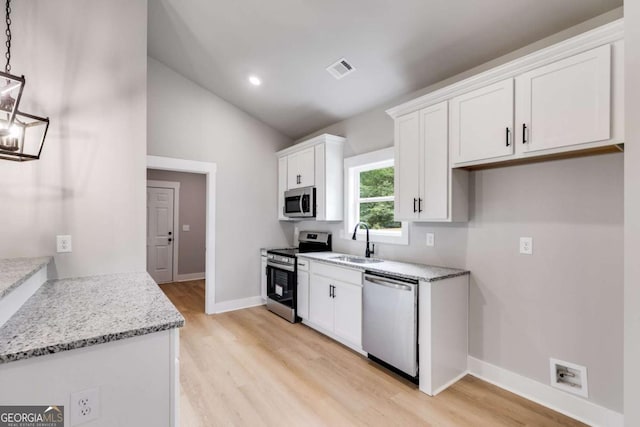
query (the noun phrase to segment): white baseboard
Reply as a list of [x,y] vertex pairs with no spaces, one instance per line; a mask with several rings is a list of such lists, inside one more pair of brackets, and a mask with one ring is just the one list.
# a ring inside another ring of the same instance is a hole
[[[466,376],[470,372],[466,370],[457,376],[448,382],[437,389],[433,392],[433,396],[435,396],[443,391]],[[428,394],[430,393],[425,393]]]
[[233,300],[216,303],[214,307],[214,313],[220,313],[248,308],[265,304],[265,303],[261,296],[256,296],[252,297]]
[[180,282],[197,280],[201,280],[205,279],[205,274],[206,273],[202,272],[200,273],[178,274],[177,273],[175,282]]
[[472,357],[468,355],[468,370],[471,375],[563,414],[594,427],[624,427],[624,418],[622,414],[595,404],[585,399],[560,390],[526,377]]

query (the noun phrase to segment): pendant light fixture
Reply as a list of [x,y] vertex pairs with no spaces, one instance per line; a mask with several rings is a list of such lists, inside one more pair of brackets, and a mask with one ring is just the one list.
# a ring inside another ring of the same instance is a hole
[[6,0],[6,51],[5,55],[6,59],[5,72],[0,71],[0,159],[16,161],[25,161],[39,159],[44,143],[49,124],[49,119],[40,117],[19,111],[18,107],[20,102],[25,84],[25,77],[11,74],[11,67],[10,63],[11,53],[11,0]]

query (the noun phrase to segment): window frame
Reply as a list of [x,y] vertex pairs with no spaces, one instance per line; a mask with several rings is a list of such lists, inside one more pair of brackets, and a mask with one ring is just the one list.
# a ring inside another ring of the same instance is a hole
[[[350,157],[344,159],[345,193],[345,206],[344,239],[351,239],[355,225],[359,218],[359,205],[364,202],[387,201],[395,201],[395,196],[390,196],[367,198],[360,198],[359,175],[362,172],[393,166],[395,175],[394,147],[388,148]],[[409,229],[408,222],[402,220],[400,231],[376,230],[370,230],[370,241],[374,243],[386,243],[402,245],[408,245],[408,235]],[[366,241],[366,231],[363,227],[357,231],[356,239],[360,241]]]

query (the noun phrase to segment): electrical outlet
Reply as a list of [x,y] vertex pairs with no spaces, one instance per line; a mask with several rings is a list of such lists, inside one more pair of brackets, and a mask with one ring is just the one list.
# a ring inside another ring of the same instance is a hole
[[532,255],[533,253],[533,241],[532,237],[521,237],[520,240],[520,254]]
[[182,231],[187,232],[191,231],[190,230],[190,225],[188,224],[183,224],[182,229]]
[[71,235],[57,235],[56,238],[57,248],[57,252],[59,253],[63,253],[72,252],[72,239]]
[[426,233],[426,244],[428,247],[432,247],[435,246],[435,237],[434,233]]
[[586,367],[578,365],[572,363],[550,358],[550,371],[551,385],[556,388],[587,398],[588,398],[588,394],[587,371]]
[[70,425],[73,426],[79,425],[92,420],[98,419],[100,415],[99,392],[100,391],[96,388],[73,393],[71,395],[70,409],[71,416]]

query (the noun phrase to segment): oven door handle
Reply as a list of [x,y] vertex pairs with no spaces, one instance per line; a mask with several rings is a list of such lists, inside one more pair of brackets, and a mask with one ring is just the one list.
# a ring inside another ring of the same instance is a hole
[[287,264],[279,263],[275,261],[268,261],[267,264],[268,267],[284,270],[291,272],[295,272],[295,266],[291,266]]
[[299,198],[299,205],[300,213],[302,214],[306,213],[303,210],[303,202],[304,194],[301,194]]

